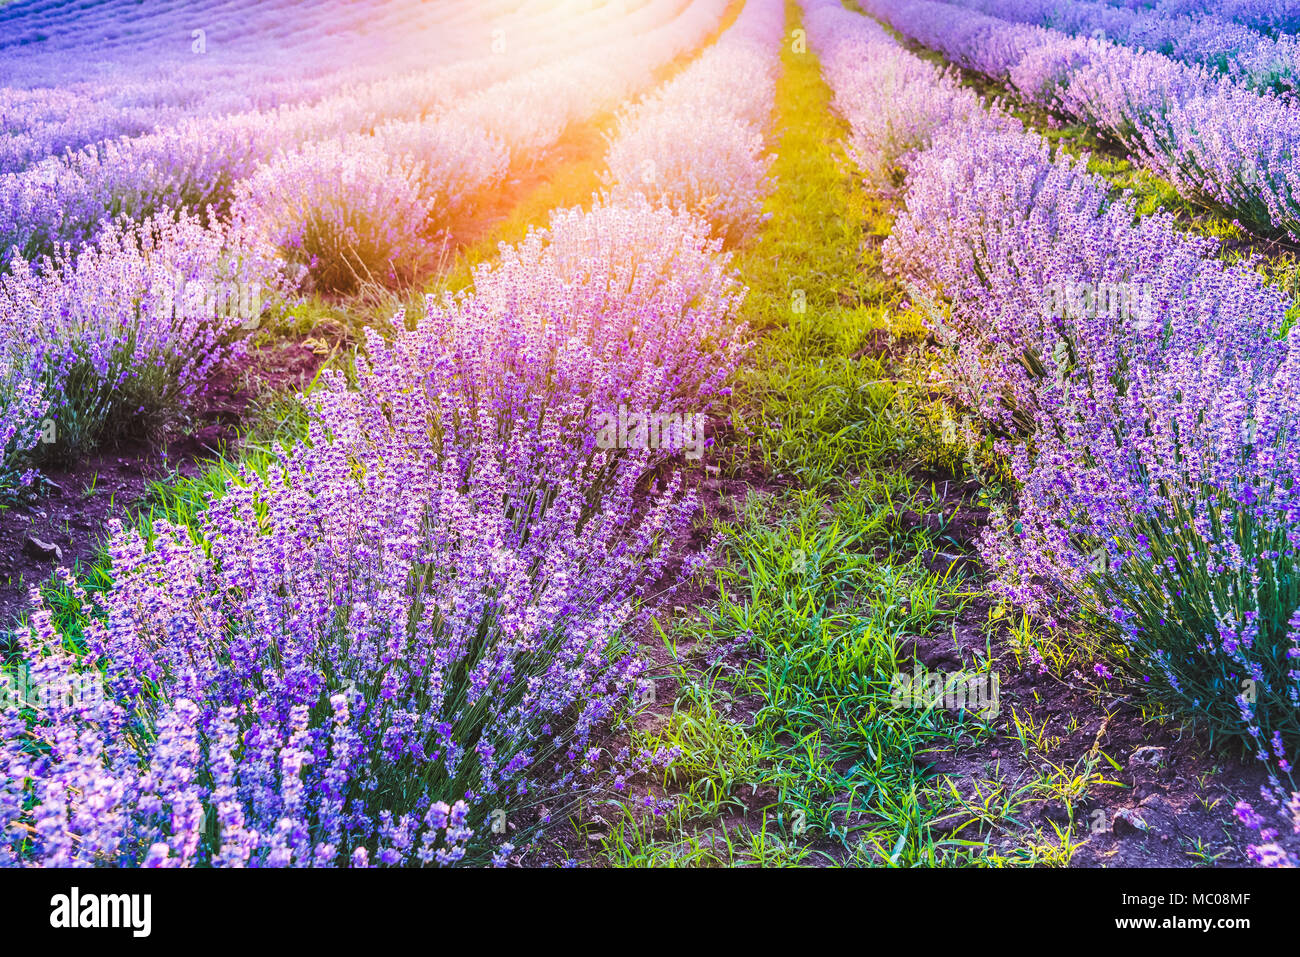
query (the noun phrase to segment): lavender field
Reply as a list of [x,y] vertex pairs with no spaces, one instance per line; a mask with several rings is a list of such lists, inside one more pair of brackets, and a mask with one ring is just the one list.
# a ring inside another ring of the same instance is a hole
[[1300,337],[1300,2],[1296,0],[202,0],[14,0],[0,4],[0,865],[13,868],[445,868],[450,867],[1287,868],[1300,864]]

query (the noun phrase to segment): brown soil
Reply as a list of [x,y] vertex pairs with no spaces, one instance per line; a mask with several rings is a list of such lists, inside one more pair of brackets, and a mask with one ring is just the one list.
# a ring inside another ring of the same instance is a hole
[[[1203,852],[1218,866],[1249,866],[1243,849],[1255,836],[1231,814],[1237,800],[1247,800],[1262,812],[1260,787],[1267,779],[1259,762],[1212,751],[1204,729],[1169,718],[1156,718],[1139,685],[1097,678],[1088,661],[1064,676],[1039,672],[1026,661],[1018,665],[1004,626],[992,640],[993,670],[1000,678],[1000,710],[986,739],[933,753],[929,769],[943,786],[950,780],[966,798],[973,799],[977,784],[988,794],[988,782],[998,782],[1011,794],[1045,777],[1096,774],[1083,799],[1071,806],[1057,798],[1029,798],[1016,815],[1019,827],[998,833],[971,814],[953,813],[940,821],[935,832],[988,841],[1004,853],[1021,844],[1027,832],[1037,829],[1047,843],[1073,820],[1075,840],[1084,842],[1069,862],[1075,867],[1182,867],[1207,865]],[[958,619],[955,642],[948,636],[915,639],[902,650],[929,671],[974,668],[983,661],[989,606],[972,603]],[[1022,747],[1013,715],[1033,728],[1043,746]],[[1282,838],[1293,851],[1300,850],[1300,837]]]

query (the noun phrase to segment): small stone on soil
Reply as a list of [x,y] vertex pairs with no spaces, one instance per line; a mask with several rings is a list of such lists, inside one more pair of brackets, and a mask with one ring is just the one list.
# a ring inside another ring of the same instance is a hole
[[27,536],[24,542],[24,552],[34,558],[52,561],[62,561],[62,552],[59,546],[42,540],[32,536]]
[[1129,756],[1128,765],[1130,769],[1136,766],[1147,767],[1156,767],[1162,764],[1164,759],[1165,747],[1142,746],[1136,749]]
[[1125,808],[1117,811],[1112,822],[1112,830],[1117,835],[1150,831],[1150,827],[1142,817],[1132,810]]

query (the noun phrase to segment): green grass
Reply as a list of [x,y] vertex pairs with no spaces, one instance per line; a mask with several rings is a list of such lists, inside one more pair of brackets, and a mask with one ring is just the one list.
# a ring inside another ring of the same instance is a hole
[[889,365],[872,352],[889,325],[887,310],[897,291],[882,277],[874,251],[889,233],[889,212],[855,187],[849,165],[839,146],[844,130],[829,112],[829,95],[811,53],[796,54],[787,49],[778,98],[777,128],[783,131],[773,174],[779,186],[767,205],[772,216],[757,242],[738,256],[735,265],[750,289],[744,319],[763,337],[737,389],[752,437],[744,453],[760,456],[773,471],[811,489],[834,485],[844,473],[864,470],[902,451],[894,399],[897,391]]
[[[914,664],[902,648],[908,637],[945,634],[981,586],[950,567],[935,571],[922,560],[944,535],[942,521],[920,529],[902,517],[943,507],[917,477],[917,468],[937,461],[919,323],[897,309],[900,294],[881,272],[879,248],[891,225],[891,208],[861,189],[840,145],[846,130],[832,113],[817,59],[785,46],[774,128],[780,131],[769,222],[735,263],[749,291],[744,318],[761,338],[737,384],[729,472],[741,476],[758,461],[772,482],[737,503],[734,519],[714,522],[727,556],[710,583],[719,598],[671,622],[663,633],[678,691],[670,711],[641,733],[646,742],[682,750],[663,782],[677,806],[656,824],[629,816],[603,839],[601,861],[622,866],[874,865],[1061,863],[1069,860],[1070,835],[1035,835],[1012,853],[990,848],[988,836],[1008,830],[1030,794],[1007,795],[990,781],[987,807],[976,808],[928,770],[931,754],[983,738],[989,726],[972,712],[898,708],[890,697],[893,676]],[[934,825],[955,813],[967,823],[939,829]]]

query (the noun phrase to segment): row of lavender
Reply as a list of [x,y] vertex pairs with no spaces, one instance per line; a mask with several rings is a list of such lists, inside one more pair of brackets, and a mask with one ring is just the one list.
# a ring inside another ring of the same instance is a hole
[[[346,289],[363,277],[410,279],[420,274],[438,231],[450,228],[472,192],[501,180],[512,157],[541,150],[570,123],[600,108],[605,101],[585,94],[592,83],[613,95],[626,95],[647,84],[654,69],[701,42],[720,20],[726,0],[698,0],[670,22],[639,34],[639,29],[681,9],[680,0],[657,0],[620,23],[622,33],[599,54],[576,54],[467,95],[455,109],[427,121],[375,120],[377,129],[282,152],[253,169],[247,181],[228,182],[235,170],[222,168],[221,137],[192,146],[190,156],[216,166],[215,178],[236,196],[229,221],[166,209],[141,221],[99,220],[95,203],[84,219],[97,236],[84,248],[41,260],[15,257],[0,282],[0,491],[32,480],[31,462],[52,442],[65,452],[85,447],[123,418],[167,411],[191,398],[223,363],[238,357],[248,330],[258,325],[263,308],[296,292],[305,273],[321,288]],[[139,166],[141,151],[125,150],[116,170],[157,190],[168,179],[157,167]],[[592,36],[561,34],[552,49],[608,38],[604,27]],[[45,202],[52,216],[68,217],[68,196],[54,191]],[[439,92],[442,97],[467,87],[459,75]],[[173,172],[186,166],[184,158],[174,158]]]
[[[554,58],[614,36],[610,29],[648,28],[670,19],[689,2],[645,0],[630,11],[628,3],[604,2],[562,22],[535,7],[494,17],[484,4],[432,7],[423,3],[333,6],[306,18],[300,10],[286,20],[300,25],[295,36],[265,38],[275,55],[261,50],[253,61],[207,48],[208,33],[190,42],[204,52],[181,61],[148,59],[148,66],[123,65],[102,76],[68,83],[68,75],[85,76],[84,62],[95,57],[96,45],[48,55],[58,85],[6,86],[0,89],[0,173],[17,172],[46,157],[94,145],[93,153],[112,149],[112,142],[184,123],[187,135],[209,142],[222,140],[223,125],[258,125],[268,153],[286,144],[285,136],[308,137],[317,126],[322,137],[375,125],[382,118],[417,117],[471,89],[502,80]],[[0,82],[30,81],[36,56],[13,56],[17,75],[0,74]],[[145,158],[159,156],[166,144],[158,144]]]
[[1150,52],[1132,50],[1106,41],[1075,37],[1039,27],[1018,24],[932,0],[862,0],[862,8],[912,38],[945,54],[959,65],[1007,83],[1025,99],[1090,126],[1115,141],[1155,173],[1170,180],[1184,196],[1227,210],[1245,225],[1266,234],[1300,238],[1300,103],[1246,89],[1226,77]]
[[1272,36],[1300,31],[1300,2],[1296,0],[1102,0],[1108,5],[1140,11],[1149,10],[1157,15],[1171,19],[1185,17],[1213,17],[1226,21],[1240,23]]
[[0,175],[0,265],[19,255],[29,259],[51,253],[60,244],[80,245],[92,238],[106,217],[125,212],[138,221],[163,208],[201,210],[211,206],[224,213],[233,199],[235,187],[283,150],[354,133],[365,134],[386,123],[428,118],[476,91],[634,32],[658,27],[681,12],[684,0],[656,0],[623,18],[583,18],[572,24],[519,23],[517,32],[529,39],[505,37],[500,53],[487,49],[474,59],[363,84],[312,103],[219,116],[192,117],[144,136],[115,138],[38,162],[20,171]]
[[721,21],[728,0],[695,0],[676,19],[649,31],[627,35],[592,49],[559,58],[461,99],[455,106],[425,119],[389,120],[368,134],[354,133],[283,150],[234,190],[233,217],[275,244],[289,262],[306,268],[317,290],[349,291],[367,280],[402,281],[422,272],[429,264],[421,260],[440,251],[429,239],[432,232],[451,229],[471,198],[501,183],[512,164],[537,156],[572,123],[613,108],[651,83],[654,71],[701,44]]
[[1054,29],[1070,35],[1109,40],[1127,46],[1160,53],[1182,62],[1201,65],[1224,73],[1247,88],[1293,93],[1300,89],[1300,38],[1288,35],[1273,37],[1210,13],[1170,15],[1157,9],[1120,7],[1098,0],[950,0],[954,5],[969,8],[1010,21],[1031,24]]
[[1173,19],[1212,16],[1221,20],[1242,24],[1272,36],[1300,31],[1300,2],[1296,0],[1102,0],[1109,6],[1137,11],[1150,11],[1162,17]]
[[390,68],[404,62],[414,65],[419,46],[439,41],[427,28],[435,19],[447,25],[512,15],[520,5],[517,0],[447,0],[434,10],[416,0],[346,4],[284,0],[236,0],[176,3],[156,2],[127,5],[111,0],[47,4],[25,0],[0,6],[0,84],[29,88],[66,84],[71,76],[84,80],[124,79],[158,70],[221,69],[194,54],[205,54],[250,68],[253,78],[282,79],[336,68],[338,61],[297,62],[295,48],[325,56],[353,53],[381,54],[391,49]]
[[[1247,266],[1224,266],[1213,241],[1180,232],[1167,214],[1139,219],[1128,200],[1108,200],[1108,184],[981,100],[951,75],[904,51],[875,22],[843,12],[837,3],[808,1],[810,36],[821,51],[837,108],[851,123],[853,152],[874,187],[902,184],[905,206],[885,247],[886,264],[929,309],[933,328],[951,355],[945,374],[970,416],[968,434],[988,431],[1019,485],[1014,508],[996,511],[980,546],[999,594],[1058,625],[1084,621],[1117,635],[1152,688],[1208,719],[1219,732],[1250,744],[1269,768],[1272,803],[1297,802],[1290,763],[1300,739],[1300,424],[1293,399],[1300,384],[1300,336],[1286,333],[1286,301]],[[1281,854],[1266,833],[1258,858],[1276,862]]]
[[[636,702],[640,667],[625,645],[657,589],[670,589],[666,546],[687,533],[696,501],[668,469],[673,455],[703,439],[702,420],[745,350],[735,311],[740,295],[717,231],[757,223],[767,165],[760,136],[728,155],[729,172],[711,157],[714,129],[759,122],[773,98],[782,16],[780,0],[751,0],[718,45],[658,96],[626,115],[619,142],[668,113],[714,104],[693,139],[695,163],[669,172],[653,139],[642,139],[643,160],[660,170],[645,192],[624,181],[590,210],[557,211],[549,224],[477,271],[472,292],[428,304],[426,319],[391,342],[371,333],[354,388],[334,374],[310,397],[311,434],[263,474],[246,469],[189,530],[158,523],[148,541],[117,528],[110,546],[115,584],[105,595],[77,593],[90,614],[78,656],[38,598],[23,642],[32,688],[95,686],[105,695],[70,703],[57,694],[25,714],[9,709],[0,718],[0,863],[274,866],[454,863],[459,860],[508,860],[520,835],[562,813],[593,786],[627,790],[631,775],[671,759],[669,754],[606,753],[598,733]],[[671,181],[679,175],[726,192],[728,214],[714,224],[657,199],[690,196]],[[603,424],[616,415],[660,422],[659,442],[629,441]]]
[[[144,56],[99,72],[85,68],[105,55],[100,38],[58,35],[70,44],[54,52],[41,43],[36,52],[8,51],[0,85],[0,173],[15,172],[46,157],[120,136],[138,136],[189,118],[232,114],[314,102],[386,76],[415,71],[433,58],[446,65],[464,51],[491,49],[489,33],[468,5],[443,6],[431,13],[427,7],[405,3],[373,9],[362,33],[353,13],[340,6],[313,17],[283,17],[299,27],[293,34],[252,32],[248,23],[229,24],[224,31],[197,7],[188,12],[186,23],[204,23],[207,28],[183,29],[173,22],[170,37],[159,37]],[[252,58],[231,56],[220,49],[219,40],[226,32],[254,37],[262,44]],[[400,37],[382,56],[374,49],[376,37]],[[497,29],[529,28],[533,24],[504,19]],[[159,56],[178,46],[183,54]]]
[[1212,15],[1223,20],[1241,23],[1271,35],[1300,32],[1300,3],[1295,0],[1105,0],[1115,7],[1139,9],[1150,8],[1160,15],[1171,18]]

